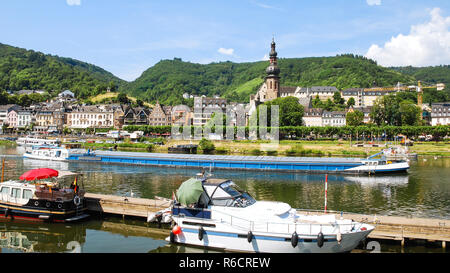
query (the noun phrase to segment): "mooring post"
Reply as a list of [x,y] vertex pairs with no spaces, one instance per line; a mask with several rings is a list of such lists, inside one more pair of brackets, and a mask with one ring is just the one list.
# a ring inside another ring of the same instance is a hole
[[442,247],[445,251],[446,247],[446,241],[442,241]]

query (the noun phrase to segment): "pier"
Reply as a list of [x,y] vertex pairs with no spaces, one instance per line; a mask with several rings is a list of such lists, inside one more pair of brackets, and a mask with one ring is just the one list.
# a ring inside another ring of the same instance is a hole
[[[443,248],[446,248],[447,242],[450,242],[450,220],[409,217],[374,215],[368,215],[331,211],[327,214],[335,214],[337,218],[352,219],[356,221],[376,225],[375,230],[369,234],[369,239],[379,240],[398,241],[403,247],[408,240],[424,240],[432,242],[441,242]],[[164,198],[147,199],[141,198],[114,196],[110,195],[86,193],[85,197],[87,202],[88,211],[102,214],[102,213],[114,215],[122,217],[137,217],[147,221],[158,212],[169,208],[172,200]],[[296,210],[300,214],[320,214],[324,211],[316,211]],[[168,234],[170,230],[162,230]]]

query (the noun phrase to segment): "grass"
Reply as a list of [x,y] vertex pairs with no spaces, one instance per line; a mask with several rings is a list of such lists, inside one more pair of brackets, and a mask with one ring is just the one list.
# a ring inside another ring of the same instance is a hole
[[[99,94],[93,97],[88,98],[94,103],[97,103],[102,101],[106,99],[109,99],[117,97],[120,94],[117,92],[108,92],[110,93]],[[127,96],[131,101],[135,103],[137,99],[128,95]],[[153,105],[146,102],[143,104],[149,107],[153,107]]]

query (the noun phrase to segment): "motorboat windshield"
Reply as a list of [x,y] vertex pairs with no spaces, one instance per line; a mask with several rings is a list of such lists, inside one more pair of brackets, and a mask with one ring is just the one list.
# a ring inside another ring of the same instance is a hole
[[242,191],[233,181],[229,180],[218,184],[211,184],[205,183],[204,186],[206,191],[210,197],[212,205],[218,206],[241,207],[246,207],[251,205],[255,203],[256,201],[251,195],[246,192]]

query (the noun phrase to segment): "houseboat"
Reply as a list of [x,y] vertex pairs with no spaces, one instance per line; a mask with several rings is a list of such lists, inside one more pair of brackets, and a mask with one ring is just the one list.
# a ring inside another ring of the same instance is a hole
[[[84,197],[85,193],[77,179],[77,175],[73,173],[61,173],[55,170],[46,168],[41,168],[28,171],[22,175],[18,181],[7,181],[0,184],[0,217],[9,218],[12,220],[17,219],[56,222],[72,222],[84,219],[89,216],[85,212],[87,209]],[[74,176],[74,180],[70,186],[64,186],[60,178],[68,175]]]
[[36,145],[31,147],[26,147],[25,152],[23,155],[24,158],[33,159],[47,160],[54,161],[67,161],[70,155],[74,155],[75,154],[81,156],[94,156],[95,154],[89,150],[77,148],[72,148],[68,146],[64,145],[60,146],[40,145]]

